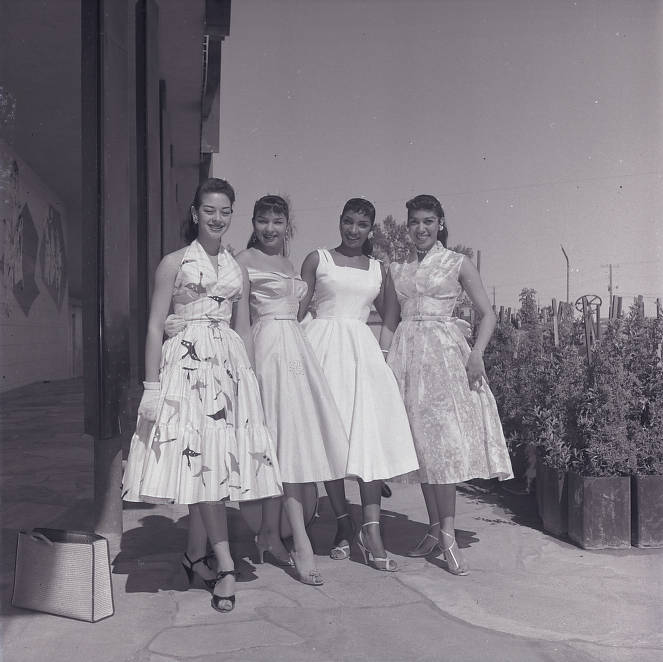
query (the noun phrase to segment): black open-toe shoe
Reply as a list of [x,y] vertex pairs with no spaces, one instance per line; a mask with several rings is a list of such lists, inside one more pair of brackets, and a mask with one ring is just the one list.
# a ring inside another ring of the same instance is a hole
[[[232,611],[234,609],[236,596],[234,594],[229,596],[220,596],[212,594],[211,605],[214,610],[224,613]],[[240,573],[234,570],[229,570],[227,571],[219,571],[216,576],[215,583],[232,574],[236,579]],[[225,602],[230,602],[230,608],[225,608],[220,605]]]
[[202,580],[208,590],[213,591],[217,578],[207,579],[202,578],[199,573],[195,570],[195,566],[199,563],[203,563],[208,569],[212,570],[210,562],[212,555],[206,555],[194,561],[191,560],[187,553],[185,553],[184,558],[181,562],[182,566],[186,572],[190,587],[193,583],[196,575]]

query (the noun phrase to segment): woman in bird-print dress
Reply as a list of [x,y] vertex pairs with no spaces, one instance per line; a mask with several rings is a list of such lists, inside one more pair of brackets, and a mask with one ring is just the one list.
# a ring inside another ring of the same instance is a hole
[[[157,269],[149,317],[145,356],[145,389],[139,409],[136,433],[133,437],[123,481],[123,499],[130,501],[167,502],[190,505],[189,546],[182,562],[191,582],[198,574],[212,591],[212,608],[229,612],[234,606],[234,563],[230,553],[225,508],[225,500],[241,501],[281,495],[282,491],[276,454],[264,417],[257,381],[249,358],[253,353],[249,324],[247,273],[220,243],[231,222],[234,191],[227,181],[213,178],[202,182],[195,193],[188,230],[190,245],[164,257]],[[185,329],[162,344],[164,325],[171,303],[175,312],[187,321]],[[204,531],[216,558],[217,573],[207,565]]]
[[[421,484],[430,522],[429,530],[424,537],[408,554],[417,557],[443,551],[449,572],[458,575],[468,574],[468,567],[455,541],[455,516],[456,484],[475,478],[498,478],[502,480],[512,477],[511,464],[494,398],[486,380],[482,357],[495,325],[495,317],[477,270],[467,257],[446,248],[447,232],[443,210],[438,200],[431,195],[420,195],[407,202],[408,217],[407,226],[414,248],[408,262],[391,264],[386,285],[381,345],[388,352],[388,363],[396,377],[407,411],[420,467],[410,478]],[[464,289],[482,316],[477,335],[471,350],[453,314],[456,299]]]

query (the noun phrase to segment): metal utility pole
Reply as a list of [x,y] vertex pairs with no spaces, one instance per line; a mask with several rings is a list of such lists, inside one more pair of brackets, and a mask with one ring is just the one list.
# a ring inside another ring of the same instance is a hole
[[566,260],[566,303],[569,303],[569,272],[570,274],[569,260],[568,256],[563,246],[560,243],[560,246]]
[[614,264],[610,263],[601,265],[601,268],[609,268],[609,284],[608,288],[610,300],[612,299],[613,293],[613,268],[619,268],[620,264]]

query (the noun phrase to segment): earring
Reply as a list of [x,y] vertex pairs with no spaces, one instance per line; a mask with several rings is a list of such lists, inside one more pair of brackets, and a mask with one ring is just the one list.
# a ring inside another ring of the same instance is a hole
[[368,234],[368,239],[372,240],[374,237],[374,232],[372,229]]
[[195,214],[193,214],[192,217],[193,223],[197,225],[199,221],[198,218],[199,217]]

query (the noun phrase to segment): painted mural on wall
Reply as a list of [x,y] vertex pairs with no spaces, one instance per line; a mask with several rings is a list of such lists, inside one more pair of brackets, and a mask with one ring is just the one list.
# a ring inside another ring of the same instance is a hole
[[[29,197],[22,192],[20,167],[18,162],[0,142],[0,308],[4,317],[12,317],[12,298],[27,317],[40,292],[37,280],[37,262],[39,257],[42,280],[59,311],[66,292],[66,258],[63,226],[60,214],[54,206],[47,203],[48,213],[43,222],[42,237],[40,241]],[[45,201],[36,200],[41,207]]]
[[53,206],[49,205],[48,215],[44,225],[39,255],[42,280],[46,286],[47,290],[60,311],[64,297],[67,275],[66,266],[66,257],[64,236],[60,214]]

